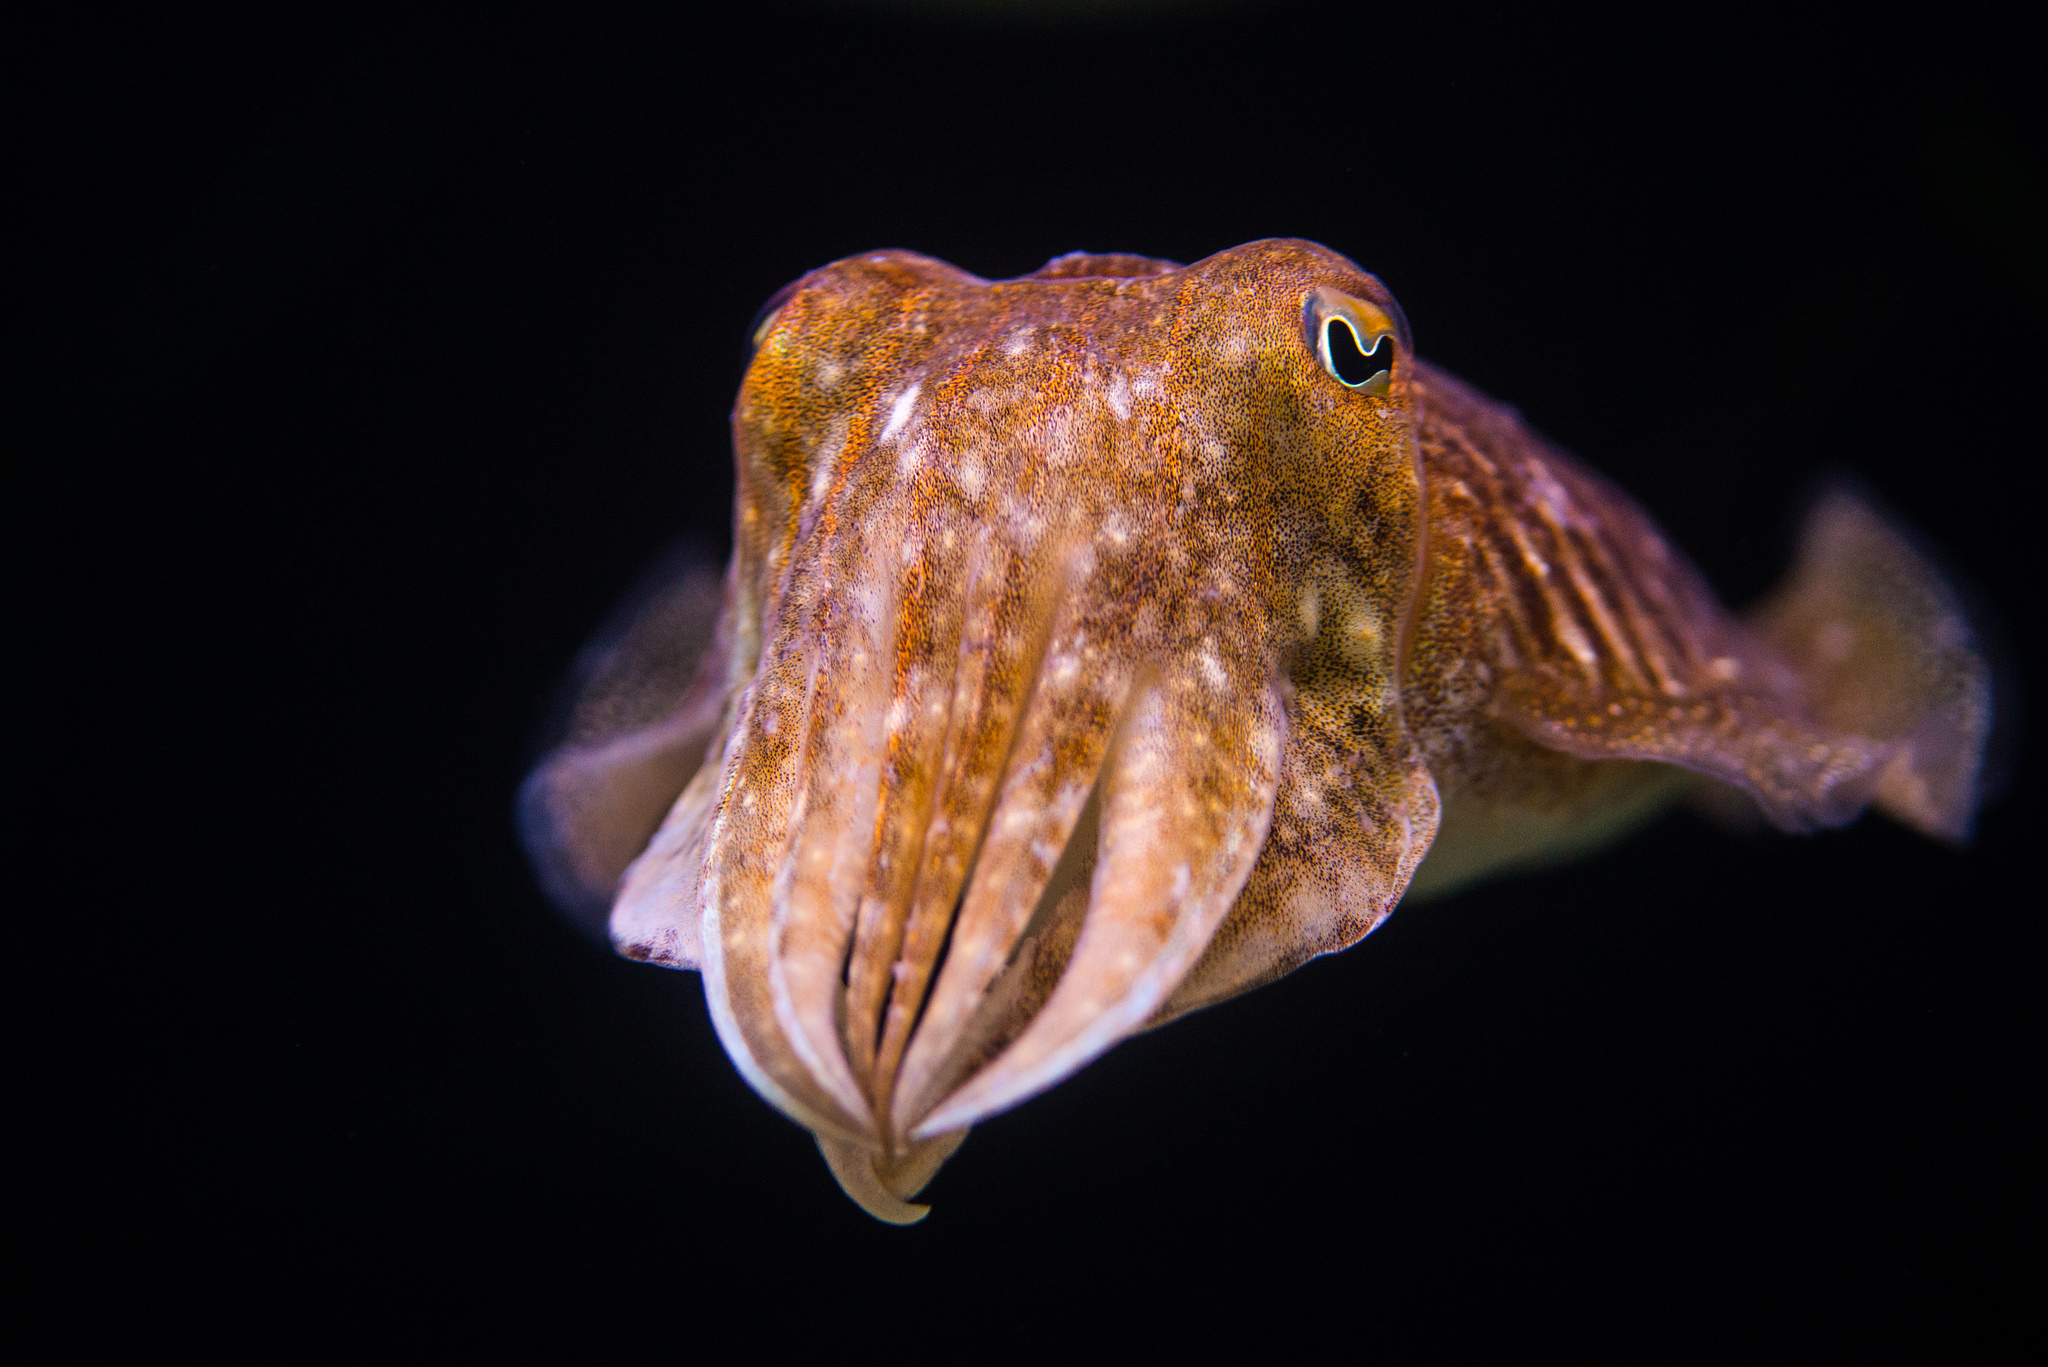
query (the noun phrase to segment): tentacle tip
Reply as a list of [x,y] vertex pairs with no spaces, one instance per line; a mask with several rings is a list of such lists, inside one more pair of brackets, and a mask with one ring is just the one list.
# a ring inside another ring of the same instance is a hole
[[813,1135],[828,1167],[846,1195],[871,1216],[884,1223],[901,1226],[919,1223],[930,1214],[930,1205],[913,1203],[906,1198],[920,1190],[965,1137],[965,1130],[958,1130],[895,1163],[878,1164],[874,1149],[820,1132]]
[[882,1222],[900,1227],[921,1223],[929,1214],[931,1209],[929,1205],[904,1202],[891,1197],[878,1201],[856,1196],[855,1200],[869,1215]]

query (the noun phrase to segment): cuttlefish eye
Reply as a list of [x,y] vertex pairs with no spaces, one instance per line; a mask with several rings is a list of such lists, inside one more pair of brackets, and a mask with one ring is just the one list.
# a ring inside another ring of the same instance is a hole
[[1317,337],[1319,357],[1326,371],[1348,387],[1383,394],[1388,392],[1396,345],[1392,333],[1381,333],[1373,339],[1370,349],[1362,346],[1357,331],[1348,319],[1340,315],[1331,314],[1323,318]]

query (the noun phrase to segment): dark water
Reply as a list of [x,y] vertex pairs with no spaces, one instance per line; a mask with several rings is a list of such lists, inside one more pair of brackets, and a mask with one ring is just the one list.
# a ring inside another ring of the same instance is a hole
[[1639,496],[1733,602],[1757,596],[1783,567],[1800,498],[1828,471],[1850,471],[1911,518],[2003,623],[2019,673],[2038,678],[2041,313],[2048,300],[2040,143],[2022,121],[2015,38],[1992,29],[1797,28],[1702,11],[1696,23],[1545,21],[1484,9],[1146,7],[1121,24],[958,23],[756,3],[724,16],[443,21],[334,15],[93,36],[73,54],[79,135],[106,150],[65,163],[97,265],[81,277],[61,349],[88,381],[74,418],[89,476],[143,497],[118,589],[133,673],[119,690],[144,739],[126,767],[153,873],[103,897],[134,919],[160,1005],[120,1050],[137,1101],[91,1142],[137,1194],[63,1226],[89,1242],[233,1251],[274,1268],[413,1252],[457,1262],[593,1267],[631,1284],[686,1257],[952,1264],[995,1256],[1274,1262],[1331,1256],[1479,1284],[1476,1267],[1517,1266],[1795,1297],[1822,1286],[1879,1290],[1894,1309],[1994,1305],[2017,1267],[1987,1252],[2038,1212],[2016,1162],[2039,1075],[2030,878],[2039,766],[2026,760],[1966,854],[1875,820],[1811,840],[1733,837],[1679,815],[1598,860],[1403,912],[1359,949],[1132,1045],[974,1136],[929,1191],[937,1213],[915,1231],[880,1227],[840,1196],[807,1137],[750,1094],[716,1045],[696,980],[610,959],[554,919],[519,856],[510,805],[551,687],[610,602],[679,535],[723,554],[731,484],[725,423],[756,306],[805,268],[869,247],[910,246],[995,277],[1077,248],[1192,258],[1261,235],[1314,237],[1380,274],[1403,303],[1423,353],[1500,397]]

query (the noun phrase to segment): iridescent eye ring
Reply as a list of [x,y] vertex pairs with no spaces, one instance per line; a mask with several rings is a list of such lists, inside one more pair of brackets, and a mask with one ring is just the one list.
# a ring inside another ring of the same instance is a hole
[[1327,372],[1349,388],[1385,394],[1390,380],[1395,344],[1391,333],[1380,333],[1369,351],[1361,346],[1355,329],[1347,319],[1334,313],[1325,317],[1317,334],[1319,360]]

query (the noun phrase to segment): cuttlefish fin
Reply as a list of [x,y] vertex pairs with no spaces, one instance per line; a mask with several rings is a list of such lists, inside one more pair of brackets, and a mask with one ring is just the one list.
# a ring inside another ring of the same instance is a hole
[[1658,547],[1647,569],[1640,548],[1656,544],[1632,506],[1604,499],[1590,530],[1577,527],[1549,553],[1573,567],[1588,565],[1570,597],[1586,619],[1581,636],[1606,635],[1602,670],[1573,669],[1552,657],[1512,674],[1496,703],[1499,715],[1534,741],[1580,758],[1648,760],[1680,765],[1746,795],[1774,825],[1793,832],[1842,825],[1873,804],[1927,834],[1958,841],[1968,831],[1991,710],[1989,673],[1954,594],[1904,536],[1856,495],[1837,490],[1815,508],[1787,584],[1745,623],[1721,612],[1693,573]]
[[1978,777],[1994,712],[1990,672],[1957,596],[1908,536],[1857,493],[1838,486],[1819,500],[1806,521],[1796,562],[1782,586],[1750,616],[1756,628],[1798,668],[1812,715],[1831,731],[1866,736],[1890,747],[1874,788],[1877,808],[1929,836],[1954,841],[1966,839],[1978,799]]
[[516,804],[521,837],[546,892],[568,916],[589,931],[602,934],[625,872],[647,847],[726,729],[733,639],[719,612],[724,595],[719,572],[680,551],[657,568],[577,659],[562,740],[523,781]]
[[1807,830],[1843,824],[1866,806],[1891,748],[1883,739],[1830,726],[1810,708],[1798,671],[1771,643],[1723,608],[1699,572],[1669,546],[1644,512],[1620,489],[1516,424],[1460,423],[1459,394],[1446,386],[1432,555],[1460,563],[1466,590],[1488,625],[1475,641],[1499,682],[1491,703],[1493,717],[1540,746],[1584,760],[1640,760],[1678,766],[1746,793],[1767,818],[1784,830]]

